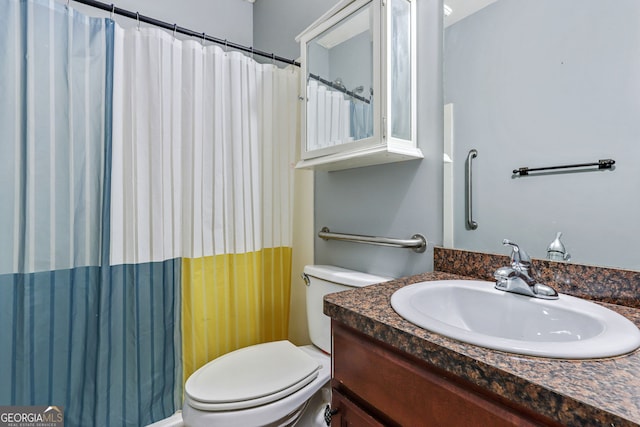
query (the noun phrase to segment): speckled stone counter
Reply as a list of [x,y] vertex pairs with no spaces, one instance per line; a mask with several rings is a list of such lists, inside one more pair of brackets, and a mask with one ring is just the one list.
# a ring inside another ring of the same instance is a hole
[[[640,271],[619,269],[537,259],[533,259],[532,263],[536,270],[541,282],[552,286],[559,292],[590,300],[634,307],[640,309]],[[467,276],[489,281],[493,280],[493,273],[498,268],[509,264],[509,256],[463,250],[435,247],[434,252],[434,270]]]
[[[415,326],[398,316],[390,305],[390,296],[398,289],[409,284],[423,281],[477,278],[442,272],[431,272],[385,283],[325,296],[324,312],[332,318],[363,333],[509,400],[569,426],[621,426],[640,425],[640,350],[617,358],[577,361],[539,358],[516,355],[488,349],[450,339]],[[607,307],[624,315],[640,326],[640,310],[631,307],[602,303]]]

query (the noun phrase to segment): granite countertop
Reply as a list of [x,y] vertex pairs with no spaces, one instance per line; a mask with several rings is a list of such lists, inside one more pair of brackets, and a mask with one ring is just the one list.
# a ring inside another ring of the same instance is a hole
[[[454,340],[420,328],[403,319],[390,306],[390,297],[398,289],[409,284],[424,281],[458,279],[478,280],[473,278],[442,272],[431,272],[353,290],[327,295],[324,304],[324,312],[334,319],[361,332],[494,393],[569,426],[603,425],[608,426],[631,426],[640,424],[640,350],[620,357],[595,360],[562,360],[522,356],[488,349]],[[640,309],[612,304],[600,303],[605,306],[625,316],[640,327]]]

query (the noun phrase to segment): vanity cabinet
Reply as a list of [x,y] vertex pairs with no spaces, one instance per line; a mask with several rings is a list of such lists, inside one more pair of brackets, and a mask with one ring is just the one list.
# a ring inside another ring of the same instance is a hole
[[300,159],[296,168],[323,170],[337,170],[376,164],[423,158],[421,150],[417,147],[416,128],[416,0],[343,0],[316,21],[295,39],[301,44],[301,61],[302,141]]
[[333,346],[332,351],[332,408],[334,412],[332,426],[475,426],[560,426],[555,422],[488,393],[471,384],[346,326],[332,319]]

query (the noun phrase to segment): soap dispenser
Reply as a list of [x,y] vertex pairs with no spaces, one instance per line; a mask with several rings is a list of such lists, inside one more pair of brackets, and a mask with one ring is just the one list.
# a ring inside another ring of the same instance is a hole
[[547,259],[557,261],[569,261],[571,257],[570,256],[561,240],[562,232],[557,232],[555,239],[550,243],[547,249]]

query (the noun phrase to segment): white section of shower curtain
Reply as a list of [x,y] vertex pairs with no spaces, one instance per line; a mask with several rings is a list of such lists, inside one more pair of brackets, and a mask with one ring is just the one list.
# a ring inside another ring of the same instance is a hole
[[279,69],[271,64],[260,64],[237,52],[226,52],[216,46],[203,46],[195,41],[181,41],[158,29],[115,29],[112,196],[111,217],[111,265],[165,260],[180,257],[197,257],[231,253],[245,253],[265,248],[291,245],[293,171],[298,107],[298,69]]
[[350,134],[351,112],[351,105],[352,101],[344,96],[341,92],[332,90],[314,80],[309,80],[307,86],[307,150],[310,151],[341,144],[352,141],[353,139]]
[[0,25],[0,235],[0,274],[51,271],[101,264],[100,241],[102,230],[102,203],[105,126],[106,91],[107,23],[103,20],[92,19],[51,1],[22,2],[18,1],[1,2]]

